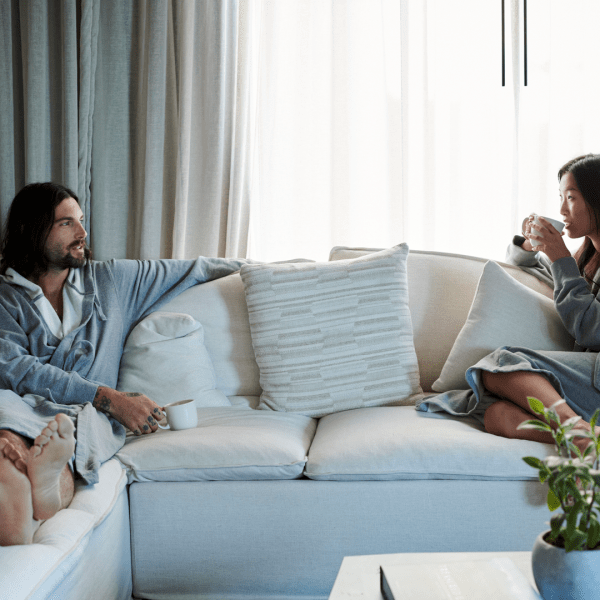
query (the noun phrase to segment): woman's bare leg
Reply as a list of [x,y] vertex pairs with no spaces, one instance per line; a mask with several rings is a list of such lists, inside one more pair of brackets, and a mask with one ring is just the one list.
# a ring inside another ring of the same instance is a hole
[[[547,409],[561,399],[560,395],[545,377],[537,373],[526,371],[490,373],[485,370],[482,374],[482,381],[486,389],[493,394],[510,401],[500,401],[493,404],[485,411],[484,420],[486,431],[504,437],[554,443],[551,434],[526,429],[518,431],[517,426],[524,421],[532,418],[532,414],[527,397],[534,397],[540,400]],[[562,423],[577,414],[564,402],[555,409]],[[582,449],[590,442],[585,438],[575,438],[574,442]],[[577,423],[576,428],[590,430],[590,425],[582,419]]]

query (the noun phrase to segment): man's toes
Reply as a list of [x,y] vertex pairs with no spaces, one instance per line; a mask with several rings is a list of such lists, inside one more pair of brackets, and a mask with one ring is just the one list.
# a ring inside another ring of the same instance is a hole
[[44,429],[40,435],[34,440],[34,445],[42,447],[48,443],[52,437],[52,433],[50,430]]
[[69,436],[73,434],[74,430],[74,426],[73,422],[70,417],[63,413],[59,413],[55,418],[56,419],[49,424],[55,426],[57,431],[60,436],[64,438]]
[[54,419],[47,424],[45,429],[49,429],[52,433],[58,431],[59,426],[55,416],[55,419]]

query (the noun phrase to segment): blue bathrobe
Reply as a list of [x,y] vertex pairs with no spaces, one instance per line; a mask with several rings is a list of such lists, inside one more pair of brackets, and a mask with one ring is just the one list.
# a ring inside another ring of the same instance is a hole
[[554,288],[554,302],[559,315],[566,328],[576,341],[574,352],[545,352],[517,347],[502,347],[485,357],[466,371],[466,379],[471,389],[450,391],[436,396],[426,396],[416,408],[421,411],[430,412],[444,411],[456,415],[470,415],[482,422],[487,408],[499,398],[486,392],[481,380],[482,371],[499,372],[530,371],[536,372],[546,377],[574,411],[588,421],[600,404],[600,303],[580,273],[574,258],[570,257],[561,258],[552,263],[543,254],[524,251],[520,246],[513,243],[508,248],[506,260],[544,281]]
[[126,428],[114,419],[96,410],[91,404],[100,385],[116,388],[120,361],[126,339],[137,322],[191,286],[227,275],[238,270],[247,260],[200,257],[196,260],[162,260],[150,261],[114,260],[105,262],[89,261],[82,267],[83,297],[81,324],[61,340],[52,334],[30,296],[21,286],[4,281],[0,282],[0,398],[0,429],[9,429],[33,440],[55,415],[62,412],[72,417],[76,426],[76,446],[73,464],[75,472],[88,483],[97,483],[99,466],[119,451],[125,440]]

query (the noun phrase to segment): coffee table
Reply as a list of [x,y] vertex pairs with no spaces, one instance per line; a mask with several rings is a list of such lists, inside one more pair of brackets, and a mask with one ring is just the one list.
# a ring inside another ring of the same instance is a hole
[[[477,552],[467,553],[458,552],[454,553],[413,553],[353,556],[345,557],[328,600],[383,600],[380,588],[380,565],[413,565],[418,566],[435,563],[445,564],[453,562],[480,561],[509,558],[518,570],[524,575],[531,585],[533,590],[537,592],[531,568],[531,552]],[[484,594],[481,600],[490,600],[489,596]],[[433,596],[422,600],[438,600]],[[442,595],[439,600],[445,600],[447,598]]]

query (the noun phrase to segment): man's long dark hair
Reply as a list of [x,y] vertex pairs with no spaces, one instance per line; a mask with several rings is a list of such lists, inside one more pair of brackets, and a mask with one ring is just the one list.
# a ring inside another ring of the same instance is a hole
[[[559,182],[565,174],[571,173],[584,200],[596,229],[600,232],[600,154],[589,154],[574,158],[561,167],[558,173]],[[599,282],[593,279],[600,267],[600,255],[595,249],[590,238],[586,237],[583,243],[574,255],[581,274],[592,287],[593,291],[597,291]]]
[[[11,204],[0,245],[0,254],[2,258],[0,265],[0,274],[4,274],[10,266],[24,277],[35,276],[44,273],[48,267],[48,263],[44,251],[47,239],[54,222],[56,207],[65,199],[72,198],[79,203],[79,199],[74,192],[64,186],[50,182],[29,184],[19,191]],[[90,259],[91,253],[86,245],[85,252],[85,257]]]

